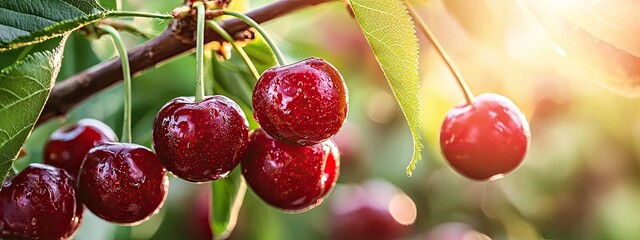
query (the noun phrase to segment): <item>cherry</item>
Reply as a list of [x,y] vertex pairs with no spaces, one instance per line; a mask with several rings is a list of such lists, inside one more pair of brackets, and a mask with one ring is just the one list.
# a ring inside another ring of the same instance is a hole
[[72,237],[80,222],[82,212],[81,206],[76,199],[76,193],[71,176],[62,169],[42,164],[31,164],[20,173],[5,180],[0,191],[0,237],[7,239],[66,239]]
[[198,190],[191,203],[188,209],[188,221],[184,222],[188,231],[189,235],[184,237],[186,238],[196,240],[209,240],[214,239],[213,234],[211,228],[210,220],[211,216],[210,215],[212,199],[211,198],[211,185],[199,185]]
[[256,129],[251,135],[248,149],[242,160],[242,172],[248,184],[259,197],[269,204],[288,212],[302,212],[310,209],[320,204],[335,184],[339,171],[340,160],[338,151],[334,144],[330,141],[310,146],[297,146],[278,141],[272,138],[261,129]]
[[169,171],[178,177],[191,182],[202,182],[214,180],[225,177],[230,171],[238,165],[242,156],[246,149],[249,139],[248,123],[240,107],[232,100],[223,96],[211,96],[199,102],[194,102],[193,98],[180,97],[174,99],[165,105],[158,113],[154,123],[153,144],[160,160]]
[[78,176],[78,192],[79,198],[87,207],[94,214],[108,221],[119,224],[136,225],[148,219],[157,213],[166,199],[169,183],[166,171],[154,153],[147,148],[136,144],[120,143],[104,143],[91,149],[84,160]]
[[347,90],[343,79],[337,69],[324,60],[316,58],[310,58],[296,63],[284,66],[271,68],[265,71],[259,79],[255,87],[252,100],[254,109],[254,118],[269,135],[278,140],[290,143],[309,146],[325,141],[334,135],[339,131],[346,119],[348,110],[347,97]]
[[493,180],[501,177],[512,171],[521,164],[530,143],[530,132],[528,123],[523,114],[513,102],[504,96],[493,94],[480,94],[471,105],[461,104],[448,111],[441,129],[440,138],[441,149],[446,159],[453,168],[462,175],[474,180]]
[[93,147],[98,144],[106,142],[113,142],[117,141],[116,135],[111,128],[98,120],[92,119],[83,119],[68,127],[56,130],[51,136],[44,149],[44,163],[65,169],[72,177],[77,176],[78,171],[87,152]]
[[360,185],[349,185],[337,188],[333,194],[331,205],[332,214],[330,219],[331,239],[378,239],[382,240],[391,239],[399,239],[412,228],[409,226],[414,223],[417,212],[415,205],[411,199],[388,182],[377,180],[372,180]]

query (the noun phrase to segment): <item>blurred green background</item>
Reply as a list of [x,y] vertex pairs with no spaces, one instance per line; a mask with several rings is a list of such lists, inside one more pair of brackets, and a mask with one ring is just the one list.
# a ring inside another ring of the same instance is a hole
[[[637,98],[630,98],[615,91],[633,92],[632,84],[611,86],[611,82],[631,81],[632,76],[607,69],[594,74],[599,67],[575,60],[596,57],[587,53],[574,54],[556,43],[541,24],[518,2],[431,0],[416,2],[419,11],[443,44],[475,93],[496,92],[511,98],[525,113],[532,128],[532,145],[523,165],[504,179],[489,183],[468,181],[448,167],[440,153],[438,139],[440,125],[447,110],[463,99],[449,71],[428,42],[421,39],[421,75],[422,121],[425,149],[412,178],[405,177],[405,168],[410,160],[412,148],[411,137],[401,112],[356,22],[349,15],[341,1],[309,8],[264,24],[291,63],[312,56],[325,58],[339,69],[348,84],[350,108],[348,121],[336,140],[343,153],[340,182],[320,206],[302,214],[286,214],[267,206],[249,190],[231,239],[332,239],[337,208],[361,200],[348,198],[355,185],[372,180],[397,186],[396,196],[404,196],[393,218],[408,225],[399,237],[405,239],[460,239],[485,235],[495,239],[637,239],[640,235],[640,112]],[[208,185],[194,185],[172,177],[168,199],[160,213],[144,224],[130,228],[113,225],[98,219],[87,210],[76,239],[207,239]],[[195,57],[184,55],[148,70],[134,79],[133,134],[135,143],[151,146],[151,128],[156,112],[173,97],[193,95],[195,84]],[[55,129],[83,118],[97,118],[119,133],[122,126],[122,86],[118,85],[99,94],[75,108],[64,118],[55,119],[37,127],[26,143],[27,156],[16,162],[19,170],[31,162],[41,162],[43,144]],[[69,40],[59,80],[63,80],[79,70],[116,56],[110,40],[107,36],[90,43],[80,34],[74,34]],[[123,9],[132,11],[169,12],[180,4],[179,0],[165,1],[125,0]],[[143,32],[158,36],[168,22],[144,19],[129,20]],[[128,48],[145,42],[141,38],[124,33]],[[251,0],[242,8],[253,9],[272,1]],[[113,7],[113,1],[102,0],[104,6]],[[621,9],[627,5],[611,4]]]

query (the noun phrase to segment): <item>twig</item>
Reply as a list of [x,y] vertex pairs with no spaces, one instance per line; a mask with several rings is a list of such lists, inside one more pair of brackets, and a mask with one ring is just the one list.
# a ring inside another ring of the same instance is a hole
[[[46,105],[38,121],[38,125],[56,116],[64,115],[69,109],[98,92],[115,84],[123,79],[120,60],[116,58],[96,65],[57,84],[53,89]],[[164,33],[140,46],[129,51],[128,55],[131,62],[131,70],[133,74],[138,74],[144,70],[171,58],[192,50],[195,46],[195,40],[186,42],[174,30],[178,22],[174,21]],[[262,23],[291,13],[298,10],[334,0],[281,0],[246,13],[246,14],[258,23]],[[219,23],[231,35],[245,30],[250,27],[245,23],[237,19],[228,19]],[[205,33],[205,42],[222,41],[221,37],[211,29],[207,29]]]

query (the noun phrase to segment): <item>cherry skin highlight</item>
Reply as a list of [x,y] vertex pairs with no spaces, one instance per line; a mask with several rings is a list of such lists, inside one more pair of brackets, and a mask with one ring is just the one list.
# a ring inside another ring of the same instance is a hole
[[98,144],[106,142],[116,142],[117,138],[113,130],[103,123],[94,119],[83,119],[74,124],[67,127],[56,130],[51,136],[46,145],[44,151],[44,163],[65,169],[71,176],[76,177],[83,160],[88,151],[93,147]]
[[166,199],[169,181],[166,171],[154,153],[147,148],[136,144],[118,143],[104,143],[91,149],[85,158],[77,179],[79,198],[91,212],[107,221],[119,224],[136,225],[145,221],[157,213]]
[[301,212],[306,211],[320,204],[333,187],[338,177],[340,160],[338,151],[334,144],[330,141],[310,146],[302,146],[292,145],[273,139],[260,128],[252,132],[248,149],[242,160],[242,173],[251,189],[263,200],[270,205],[288,212]]
[[243,112],[235,102],[225,96],[211,96],[199,102],[194,102],[193,98],[180,97],[174,99],[165,105],[158,113],[154,123],[153,140],[153,145],[160,160],[171,173],[182,179],[193,182],[204,182],[223,178],[240,163],[241,158],[245,151],[249,140],[249,132],[248,123]]
[[[76,198],[76,193],[72,177],[62,169],[42,164],[31,164],[19,174],[6,178],[0,191],[0,237],[7,239],[66,239],[72,237],[80,223],[77,207],[81,207]],[[83,210],[79,210],[80,218]]]
[[337,69],[324,60],[316,58],[310,58],[296,63],[284,66],[271,68],[265,71],[259,79],[255,87],[252,98],[255,119],[268,134],[277,140],[300,145],[313,145],[324,141],[335,135],[339,131],[346,119],[348,110],[347,91],[344,81]]
[[505,97],[497,94],[481,94],[475,98],[474,102],[470,105],[466,103],[461,104],[448,111],[441,129],[440,138],[441,149],[447,161],[460,174],[471,179],[481,181],[498,179],[513,171],[521,164],[529,146],[530,140],[530,134],[529,125],[524,115],[512,101]]

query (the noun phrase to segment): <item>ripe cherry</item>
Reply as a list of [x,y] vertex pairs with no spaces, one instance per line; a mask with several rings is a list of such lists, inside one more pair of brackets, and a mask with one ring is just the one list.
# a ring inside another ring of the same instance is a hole
[[148,219],[157,213],[166,198],[169,184],[166,171],[154,153],[147,148],[136,144],[118,143],[104,143],[91,149],[84,160],[78,176],[78,192],[79,198],[87,207],[94,214],[108,221],[119,224],[136,225]]
[[14,177],[9,177],[3,182],[3,187],[0,191],[0,237],[7,239],[66,239],[72,236],[80,223],[82,210],[76,209],[81,206],[76,199],[76,193],[71,176],[62,169],[42,164],[32,164]]
[[310,209],[320,204],[329,191],[333,188],[338,177],[340,160],[338,151],[334,144],[330,141],[310,146],[297,146],[278,141],[272,138],[260,128],[252,132],[248,149],[242,160],[242,172],[248,184],[259,197],[269,204],[288,212],[302,212]]
[[246,149],[249,139],[248,123],[243,112],[235,102],[225,96],[211,96],[199,102],[194,102],[193,98],[180,97],[174,99],[165,105],[158,113],[154,123],[153,140],[153,145],[160,160],[169,171],[178,177],[193,182],[202,182],[214,180],[225,177],[230,171],[238,165],[242,156]]
[[93,147],[98,144],[106,142],[113,142],[117,141],[116,135],[111,128],[98,120],[92,119],[83,119],[68,127],[56,130],[51,136],[44,149],[44,163],[64,169],[73,177],[77,176],[78,171],[87,152]]
[[331,230],[331,239],[339,240],[342,239],[369,239],[374,240],[399,239],[411,229],[410,225],[414,223],[417,213],[415,204],[408,196],[386,181],[375,180],[371,180],[362,185],[350,185],[338,187],[334,192],[330,203],[332,212],[329,225]]
[[440,138],[441,149],[447,161],[459,173],[471,179],[480,181],[497,179],[511,172],[521,164],[530,143],[530,132],[528,123],[523,114],[513,102],[504,96],[493,94],[480,94],[471,105],[461,104],[448,111],[441,129]]
[[292,64],[268,69],[262,74],[255,87],[252,99],[255,119],[268,134],[277,140],[300,145],[313,145],[324,141],[335,135],[339,131],[346,119],[348,110],[347,91],[344,81],[337,69],[324,60],[316,58],[311,58]]

